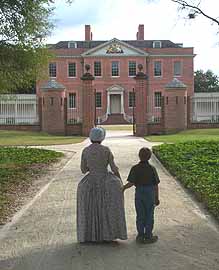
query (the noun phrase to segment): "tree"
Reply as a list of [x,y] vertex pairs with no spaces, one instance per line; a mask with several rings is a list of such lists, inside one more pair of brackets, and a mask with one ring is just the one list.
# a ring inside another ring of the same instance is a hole
[[200,8],[201,0],[196,1],[190,0],[191,1],[183,0],[170,0],[173,2],[178,4],[180,10],[186,10],[188,11],[188,15],[189,19],[194,19],[197,15],[201,15],[212,21],[212,22],[217,24],[219,27],[219,21],[218,19],[208,15]]
[[[54,26],[53,22],[50,20],[54,9],[54,0],[1,0],[0,5],[0,86],[0,92],[7,91],[13,91],[18,88],[27,86],[31,84],[33,80],[39,76],[40,72],[47,63],[50,56],[47,49],[43,43],[46,36],[48,36]],[[66,0],[66,2],[71,2],[71,0]]]
[[216,75],[210,70],[208,70],[205,72],[202,70],[198,70],[195,72],[194,81],[194,88],[195,92],[219,92],[219,77]]

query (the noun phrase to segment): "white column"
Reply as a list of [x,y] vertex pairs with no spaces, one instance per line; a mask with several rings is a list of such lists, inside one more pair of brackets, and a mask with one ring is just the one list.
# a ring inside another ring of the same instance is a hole
[[107,95],[107,114],[110,114],[110,94],[108,90]]
[[121,114],[124,114],[124,93],[122,90],[121,95]]

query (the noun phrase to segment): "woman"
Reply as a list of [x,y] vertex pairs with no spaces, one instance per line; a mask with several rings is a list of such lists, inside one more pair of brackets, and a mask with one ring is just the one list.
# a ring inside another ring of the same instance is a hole
[[[118,169],[114,162],[114,158],[112,153],[108,147],[101,145],[101,143],[105,137],[105,130],[101,128],[92,128],[90,132],[90,139],[92,144],[85,148],[82,153],[81,162],[81,169],[82,173],[89,173],[79,182],[77,193],[77,234],[79,242],[93,242],[112,241],[116,239],[120,239],[124,240],[127,239],[127,234],[124,207],[124,200],[122,192],[122,183]],[[108,166],[109,164],[113,173],[108,171]]]

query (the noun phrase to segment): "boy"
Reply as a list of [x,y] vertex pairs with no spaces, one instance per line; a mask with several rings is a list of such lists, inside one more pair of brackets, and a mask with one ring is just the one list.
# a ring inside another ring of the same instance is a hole
[[135,196],[136,219],[136,223],[138,234],[135,240],[139,243],[153,243],[158,240],[158,236],[152,234],[154,222],[154,206],[159,204],[159,194],[158,185],[160,181],[156,170],[148,161],[151,157],[151,150],[145,147],[140,149],[139,154],[140,162],[131,168],[127,181],[129,182],[123,186],[123,191],[135,185],[136,189]]

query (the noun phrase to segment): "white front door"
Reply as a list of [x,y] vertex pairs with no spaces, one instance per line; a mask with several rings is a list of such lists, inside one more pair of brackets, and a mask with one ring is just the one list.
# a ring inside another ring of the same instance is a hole
[[119,113],[120,115],[121,111],[121,95],[119,94],[110,94],[110,113],[113,114],[117,114]]

